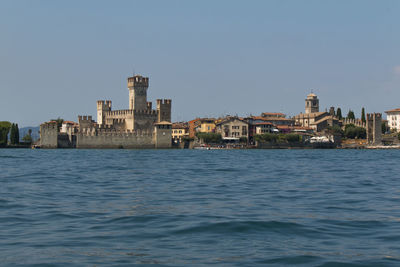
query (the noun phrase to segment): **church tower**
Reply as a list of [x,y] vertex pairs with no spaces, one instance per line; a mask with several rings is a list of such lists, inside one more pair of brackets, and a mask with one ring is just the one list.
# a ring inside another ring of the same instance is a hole
[[319,100],[315,94],[312,93],[308,95],[305,101],[305,113],[307,114],[312,113],[319,112]]
[[149,84],[149,78],[138,75],[134,75],[136,76],[130,77],[128,78],[129,100],[129,109],[132,110],[145,110],[148,108],[147,103],[147,91]]

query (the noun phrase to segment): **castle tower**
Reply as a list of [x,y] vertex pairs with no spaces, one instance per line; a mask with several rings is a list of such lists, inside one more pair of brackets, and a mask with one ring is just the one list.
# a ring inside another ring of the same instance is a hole
[[105,114],[107,111],[111,111],[112,106],[112,102],[109,100],[100,100],[98,101],[97,102],[97,122],[100,126],[101,125],[105,124],[106,117]]
[[161,100],[163,99],[157,99],[157,122],[163,122],[161,121],[171,122],[171,99],[167,99]]
[[146,110],[148,106],[147,105],[147,91],[149,83],[149,78],[138,75],[134,75],[136,76],[130,77],[128,78],[129,100],[129,109],[132,110]]
[[367,114],[367,118],[366,122],[367,130],[366,128],[367,134],[367,140],[369,144],[376,145],[381,145],[382,143],[382,114],[380,113],[370,113],[372,114]]
[[312,93],[308,95],[305,101],[305,113],[307,114],[312,113],[319,112],[319,100],[315,94]]

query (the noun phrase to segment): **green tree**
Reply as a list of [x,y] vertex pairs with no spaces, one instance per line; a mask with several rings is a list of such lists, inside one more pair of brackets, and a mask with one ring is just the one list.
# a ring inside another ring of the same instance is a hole
[[22,139],[25,143],[32,143],[32,138],[30,134],[26,134]]
[[12,145],[16,145],[19,144],[19,131],[18,124],[14,124],[14,122],[11,126],[10,131],[10,142]]
[[61,118],[59,117],[56,119],[52,119],[49,121],[53,121],[57,122],[57,126],[59,130],[60,129],[62,125],[62,123],[65,121]]
[[10,137],[9,135],[10,139],[10,143],[12,144],[15,144],[16,143],[15,136],[15,125],[16,124],[12,123],[10,129]]
[[361,116],[361,120],[364,124],[366,121],[365,110],[364,106],[362,109]]
[[336,112],[336,116],[340,121],[343,117],[342,114],[341,109],[342,108],[338,107]]
[[386,127],[386,123],[382,123],[382,127],[381,125],[382,129],[382,133],[384,134],[389,130],[387,126]]
[[336,136],[342,136],[342,137],[344,136],[344,132],[340,126],[336,125],[332,126],[328,126],[327,129],[328,133],[332,134]]
[[222,138],[221,134],[217,133],[211,133],[199,132],[197,133],[196,134],[197,138],[201,139],[205,143],[207,144],[212,143],[221,143],[222,139]]
[[1,121],[0,124],[0,146],[3,147],[7,145],[8,139],[8,134],[9,132],[11,127],[11,123],[7,121]]
[[18,123],[16,123],[15,126],[16,130],[14,131],[16,131],[15,136],[16,140],[16,144],[19,144],[20,139],[19,128]]
[[355,115],[353,111],[351,110],[350,109],[347,115],[347,118],[350,119],[355,119]]
[[352,139],[358,138],[359,139],[365,139],[366,137],[366,129],[365,129],[361,127],[356,127],[356,126],[352,124],[349,124],[345,126],[344,136],[347,138]]

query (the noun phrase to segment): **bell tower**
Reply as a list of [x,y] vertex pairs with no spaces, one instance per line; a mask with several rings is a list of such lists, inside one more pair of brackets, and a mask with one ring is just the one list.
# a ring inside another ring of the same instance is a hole
[[319,100],[317,96],[314,94],[312,93],[308,95],[305,101],[305,113],[307,114],[312,113],[319,112]]
[[129,77],[128,79],[129,99],[129,109],[132,110],[146,110],[147,108],[147,91],[149,83],[149,78],[138,75],[134,75],[133,77]]

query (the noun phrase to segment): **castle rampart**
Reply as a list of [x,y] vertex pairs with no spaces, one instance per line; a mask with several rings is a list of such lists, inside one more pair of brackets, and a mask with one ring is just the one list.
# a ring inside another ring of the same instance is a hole
[[[43,147],[60,147],[64,147],[68,146],[80,148],[153,148],[170,147],[172,139],[172,132],[164,126],[156,125],[156,123],[164,121],[170,122],[171,118],[171,99],[157,100],[157,110],[152,110],[152,103],[147,101],[147,91],[149,83],[149,78],[138,75],[128,78],[129,100],[129,109],[116,110],[112,110],[112,100],[97,100],[97,123],[93,120],[92,116],[78,116],[78,124],[67,138],[50,124],[43,125]],[[57,145],[57,139],[61,140]],[[68,139],[71,144],[67,143]]]

